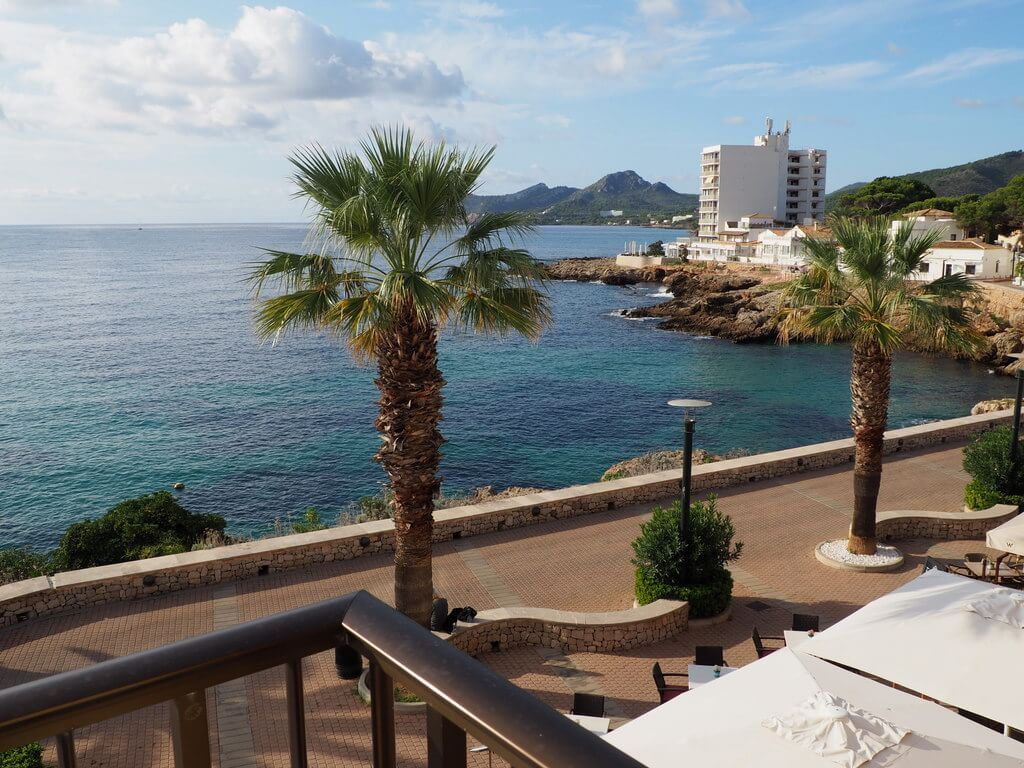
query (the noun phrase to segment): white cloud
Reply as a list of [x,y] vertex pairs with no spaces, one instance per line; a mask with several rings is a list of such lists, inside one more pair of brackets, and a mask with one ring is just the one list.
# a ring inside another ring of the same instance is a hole
[[719,17],[746,18],[750,16],[750,12],[741,0],[706,0],[705,4],[707,12],[710,16]]
[[746,118],[742,116],[728,116],[723,118],[723,122],[730,125],[741,125],[747,122]]
[[448,20],[461,19],[475,20],[482,19],[491,19],[503,17],[506,13],[502,8],[494,3],[477,0],[441,0],[435,4],[435,14]]
[[66,8],[97,6],[114,6],[118,5],[119,0],[0,0],[0,12],[9,12],[13,13],[24,12],[42,12]]
[[[115,40],[58,35],[40,51],[25,54],[21,62],[24,78],[55,98],[68,122],[149,130],[164,127],[186,131],[267,130],[279,124],[294,104],[379,98],[441,104],[460,97],[466,86],[459,68],[443,68],[415,49],[390,49],[374,42],[359,42],[339,36],[299,12],[288,8],[243,7],[241,17],[231,30],[221,30],[200,19],[189,19],[151,36]],[[9,39],[0,25],[0,46]]]
[[642,16],[651,20],[661,20],[673,18],[679,15],[679,8],[677,0],[638,0],[637,5],[637,9]]
[[[546,114],[535,117],[536,122],[542,125],[562,128],[566,128],[570,127],[572,123],[572,119],[567,116],[559,114]],[[0,111],[0,119],[2,119],[2,111]]]
[[884,73],[888,69],[883,63],[872,60],[797,68],[789,67],[777,62],[751,62],[718,66],[707,71],[706,76],[717,85],[737,89],[800,89],[843,88],[860,86]]
[[965,76],[979,69],[1024,61],[1024,49],[1002,49],[970,48],[950,54],[939,60],[918,67],[902,76],[904,80],[919,80],[942,81]]
[[906,49],[900,46],[895,43],[891,41],[887,43],[886,48],[887,52],[892,55],[897,56],[901,55],[906,52]]
[[958,107],[968,109],[978,109],[987,106],[987,104],[984,100],[973,98],[963,98],[955,100]]

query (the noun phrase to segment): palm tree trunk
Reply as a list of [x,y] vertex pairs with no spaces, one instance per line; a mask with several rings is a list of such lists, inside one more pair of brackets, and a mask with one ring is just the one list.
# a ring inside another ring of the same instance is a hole
[[849,551],[856,554],[874,554],[876,550],[876,514],[882,467],[883,436],[886,429],[890,392],[892,358],[874,344],[856,341],[853,346],[851,380],[852,414],[851,420],[855,442],[854,490],[854,510],[848,545]]
[[376,382],[381,394],[379,415],[375,423],[383,442],[376,456],[389,476],[393,493],[395,537],[395,608],[424,626],[428,626],[433,596],[432,561],[433,500],[440,488],[439,467],[443,440],[438,426],[441,418],[443,378],[438,367],[436,327],[420,320],[413,309],[409,308],[401,312],[392,330],[386,332],[377,351],[379,376]]

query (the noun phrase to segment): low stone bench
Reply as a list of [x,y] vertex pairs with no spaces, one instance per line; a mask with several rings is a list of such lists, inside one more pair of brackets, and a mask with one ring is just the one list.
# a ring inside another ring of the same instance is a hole
[[998,504],[986,510],[965,510],[958,512],[944,512],[901,510],[882,512],[877,515],[876,532],[879,539],[885,541],[915,538],[922,538],[938,540],[959,540],[984,539],[988,531],[1019,514],[1019,509],[1016,505]]
[[689,606],[687,602],[658,600],[647,605],[616,612],[573,612],[531,607],[502,608],[480,611],[473,622],[459,622],[448,640],[454,646],[471,655],[489,651],[498,651],[527,646],[544,646],[568,652],[588,651],[592,652],[621,650],[652,644],[687,630]]

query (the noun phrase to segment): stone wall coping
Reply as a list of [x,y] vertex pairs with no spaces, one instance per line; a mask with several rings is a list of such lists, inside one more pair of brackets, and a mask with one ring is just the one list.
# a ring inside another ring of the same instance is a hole
[[40,576],[35,578],[9,583],[4,585],[0,585],[0,603],[22,599],[44,592],[50,588],[50,578],[46,576]]
[[898,510],[879,512],[876,518],[878,523],[899,519],[930,519],[960,521],[967,521],[986,520],[992,518],[999,518],[1013,514],[1019,510],[1015,505],[1005,504],[997,504],[987,509],[981,510],[965,510],[952,512],[912,510]]
[[647,621],[669,615],[686,604],[685,602],[660,599],[649,604],[635,608],[610,612],[577,612],[535,607],[506,607],[479,611],[474,620],[469,622],[459,621],[455,633],[485,624],[504,621],[527,620],[570,626],[604,626],[611,627],[628,625]]

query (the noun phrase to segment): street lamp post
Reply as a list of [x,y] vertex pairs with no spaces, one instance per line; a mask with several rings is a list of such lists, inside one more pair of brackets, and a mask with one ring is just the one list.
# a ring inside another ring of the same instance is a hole
[[685,578],[689,580],[690,562],[690,553],[689,542],[692,464],[693,439],[695,428],[695,421],[689,414],[690,409],[708,407],[712,405],[710,401],[691,399],[675,399],[668,402],[670,406],[684,408],[684,451],[681,490],[681,506],[679,522],[680,540],[684,555],[683,569]]

